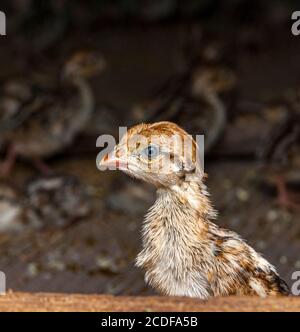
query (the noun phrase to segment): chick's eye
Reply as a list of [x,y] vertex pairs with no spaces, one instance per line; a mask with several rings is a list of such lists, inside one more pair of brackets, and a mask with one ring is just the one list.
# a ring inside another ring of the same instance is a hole
[[152,159],[158,156],[159,152],[159,150],[156,146],[150,145],[148,147],[144,149],[142,153],[149,159]]

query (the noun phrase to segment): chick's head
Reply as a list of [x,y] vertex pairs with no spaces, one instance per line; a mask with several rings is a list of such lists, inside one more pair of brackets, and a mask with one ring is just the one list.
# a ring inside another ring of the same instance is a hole
[[157,187],[169,187],[183,181],[188,181],[196,178],[201,179],[203,174],[200,165],[197,145],[194,139],[181,128],[175,124],[170,122],[159,122],[151,124],[142,124],[132,127],[122,138],[111,153],[104,156],[100,162],[101,169],[105,168],[122,170],[129,175],[155,185]]
[[96,75],[103,71],[106,67],[106,63],[103,57],[97,53],[85,51],[80,51],[82,52],[77,52],[71,56],[71,57],[65,64],[63,73],[63,77],[67,79],[72,79],[78,77],[84,77],[88,78]]

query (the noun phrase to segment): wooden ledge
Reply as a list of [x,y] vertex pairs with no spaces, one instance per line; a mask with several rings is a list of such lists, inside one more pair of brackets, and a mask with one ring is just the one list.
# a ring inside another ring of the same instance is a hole
[[29,293],[9,292],[5,295],[0,296],[0,312],[7,312],[15,311],[26,312],[51,312],[55,311],[70,312],[79,312],[83,311],[98,312],[127,311],[195,311],[204,312],[211,311],[213,312],[224,311],[228,312],[233,311],[239,312],[252,311],[263,311],[267,312],[274,311],[296,311],[300,312],[300,298],[296,297],[271,297],[264,299],[253,297],[230,297],[216,298],[205,301],[188,298],[164,297],[155,296],[149,297],[132,297],[126,296],[92,295],[62,294],[46,293]]

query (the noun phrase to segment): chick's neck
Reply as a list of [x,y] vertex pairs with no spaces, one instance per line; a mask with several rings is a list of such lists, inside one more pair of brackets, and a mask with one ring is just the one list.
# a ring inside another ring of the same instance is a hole
[[[165,252],[174,252],[174,257],[178,257],[178,266],[182,263],[186,264],[186,259],[191,259],[192,265],[192,254],[195,247],[201,248],[205,251],[210,250],[207,247],[207,241],[201,241],[199,244],[199,238],[206,239],[207,233],[210,226],[210,221],[216,217],[216,213],[211,204],[204,184],[196,182],[186,182],[179,185],[175,185],[171,187],[158,189],[156,201],[146,216],[143,225],[143,249],[137,259],[137,265],[143,267],[158,261],[160,256]],[[181,257],[185,257],[185,263],[180,261]]]
[[194,180],[196,181],[186,181],[167,187],[157,189],[157,199],[147,215],[145,221],[145,227],[149,230],[157,227],[160,228],[166,228],[170,230],[178,229],[185,237],[191,232],[196,232],[203,227],[206,227],[209,221],[215,219],[217,214],[213,207],[212,207],[206,187],[202,181]]
[[80,98],[80,103],[78,115],[77,123],[81,124],[85,123],[89,120],[92,113],[94,109],[94,99],[90,86],[85,77],[78,75],[77,75],[71,78],[70,80],[70,84],[71,84],[78,90]]

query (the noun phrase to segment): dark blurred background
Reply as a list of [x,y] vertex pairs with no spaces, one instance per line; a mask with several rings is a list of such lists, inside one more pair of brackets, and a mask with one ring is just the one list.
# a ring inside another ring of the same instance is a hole
[[[53,194],[46,184],[39,204],[38,218],[28,214],[30,187],[31,181],[48,181],[28,160],[19,160],[10,174],[0,181],[0,269],[6,273],[8,287],[14,290],[89,293],[132,294],[149,294],[153,292],[144,285],[143,274],[134,267],[134,259],[140,247],[140,227],[143,216],[155,197],[154,189],[131,179],[118,172],[99,172],[94,164],[99,150],[95,148],[96,138],[102,134],[114,134],[118,138],[118,126],[127,126],[144,121],[173,120],[193,134],[205,134],[209,141],[205,157],[205,169],[208,174],[208,185],[215,206],[219,211],[218,224],[236,231],[276,266],[287,283],[291,284],[291,273],[300,269],[300,157],[299,152],[300,134],[300,68],[299,64],[300,36],[294,36],[291,31],[291,13],[300,9],[299,1],[201,0],[180,1],[172,0],[101,0],[81,1],[1,0],[0,10],[5,12],[7,20],[7,36],[0,36],[0,67],[1,99],[5,98],[5,84],[9,81],[20,79],[30,82],[38,77],[38,82],[47,82],[61,76],[63,63],[75,52],[86,50],[101,54],[107,63],[105,71],[90,81],[95,100],[94,111],[89,123],[73,140],[72,145],[44,160],[60,180]],[[215,109],[196,88],[198,80],[212,89],[224,109]],[[66,209],[74,209],[74,205],[61,206],[64,199],[84,208],[76,217]],[[4,160],[7,152],[4,139],[0,158]],[[3,131],[10,130],[0,125],[0,148]],[[4,218],[12,210],[18,218]],[[2,102],[0,112],[5,113],[7,105]],[[56,209],[64,210],[59,216],[54,213]],[[26,118],[19,126],[26,125]]]

